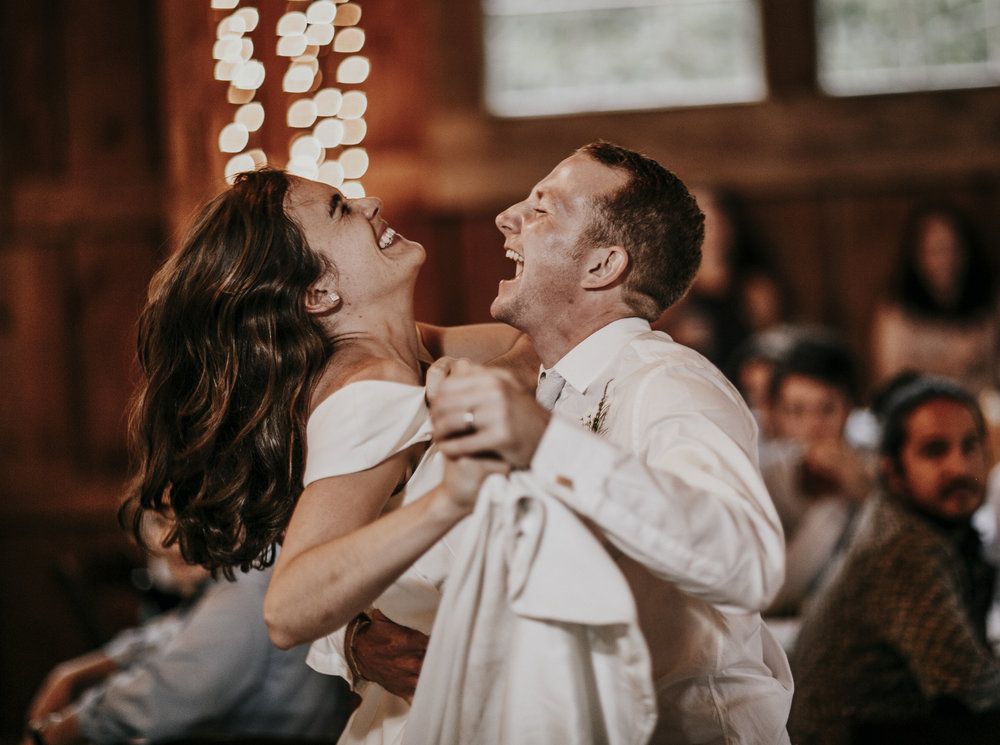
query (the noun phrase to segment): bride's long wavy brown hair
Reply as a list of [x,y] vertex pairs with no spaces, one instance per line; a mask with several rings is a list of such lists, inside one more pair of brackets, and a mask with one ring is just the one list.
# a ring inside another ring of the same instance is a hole
[[129,433],[134,472],[118,518],[142,543],[142,511],[172,508],[177,524],[166,544],[178,541],[185,559],[233,577],[235,566],[244,570],[269,565],[303,487],[304,439],[311,384],[331,352],[331,344],[305,307],[307,292],[330,267],[310,249],[298,225],[285,213],[284,200],[290,184],[286,174],[273,169],[238,175],[233,185],[204,208],[178,251],[154,275],[138,328],[138,361],[142,376],[130,408]]

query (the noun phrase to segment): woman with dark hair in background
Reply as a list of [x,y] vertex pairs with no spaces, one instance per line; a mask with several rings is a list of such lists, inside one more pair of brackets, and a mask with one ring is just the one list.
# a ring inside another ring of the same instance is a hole
[[980,235],[967,215],[953,207],[945,205],[924,205],[912,211],[904,227],[898,263],[888,291],[875,310],[871,328],[871,354],[873,382],[878,385],[907,370],[950,377],[977,395],[994,388],[997,382],[999,321],[997,311],[997,286],[994,268]]
[[[178,523],[165,542],[178,542],[186,559],[227,574],[271,564],[281,543],[264,609],[272,640],[283,649],[331,635],[373,604],[396,622],[429,634],[450,554],[445,536],[470,510],[483,477],[500,466],[424,457],[431,435],[423,385],[426,367],[439,354],[487,361],[504,354],[525,361],[526,378],[533,387],[538,361],[517,331],[498,324],[452,329],[419,326],[414,320],[413,293],[425,249],[389,228],[376,198],[349,199],[332,187],[269,169],[238,175],[234,185],[205,208],[182,246],[155,275],[139,325],[139,356],[143,377],[133,408],[130,426],[137,471],[122,515],[137,505],[133,530],[141,541],[139,518],[144,510],[164,510],[166,492]],[[375,685],[368,684],[344,737],[351,743],[403,724],[409,704]],[[309,662],[320,671],[348,676],[336,641],[313,647]]]

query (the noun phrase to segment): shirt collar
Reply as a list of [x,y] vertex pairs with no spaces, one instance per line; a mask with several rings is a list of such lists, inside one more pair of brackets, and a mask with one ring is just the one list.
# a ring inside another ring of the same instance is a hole
[[581,393],[586,393],[588,388],[602,373],[632,339],[641,334],[651,330],[650,322],[638,317],[629,317],[616,320],[597,330],[573,348],[551,368],[557,371],[573,389]]

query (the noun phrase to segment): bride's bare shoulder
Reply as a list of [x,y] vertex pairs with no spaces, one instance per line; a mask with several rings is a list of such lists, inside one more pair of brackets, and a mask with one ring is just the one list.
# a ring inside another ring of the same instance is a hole
[[383,381],[414,385],[422,385],[417,373],[399,360],[362,353],[345,350],[336,359],[327,364],[317,383],[313,397],[315,402],[321,401],[340,389],[352,383],[369,380]]

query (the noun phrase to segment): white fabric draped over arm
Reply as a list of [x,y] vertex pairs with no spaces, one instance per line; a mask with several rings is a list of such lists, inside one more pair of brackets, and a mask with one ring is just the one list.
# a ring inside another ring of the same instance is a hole
[[527,474],[517,473],[506,479],[495,475],[486,482],[445,588],[406,729],[405,743],[451,745],[547,745],[560,742],[634,744],[645,743],[655,726],[656,710],[648,651],[638,626],[632,594],[620,570],[585,524],[562,504],[537,488]]

